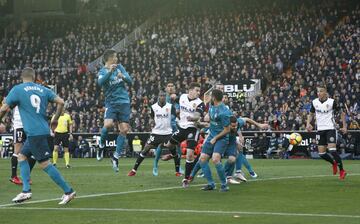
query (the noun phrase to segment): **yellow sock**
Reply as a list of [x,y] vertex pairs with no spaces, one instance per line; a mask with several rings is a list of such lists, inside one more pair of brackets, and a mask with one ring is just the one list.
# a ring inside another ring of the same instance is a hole
[[70,157],[69,152],[65,152],[64,154],[64,158],[65,160],[66,166],[69,165]]
[[54,150],[53,153],[53,164],[56,164],[57,162],[58,156],[58,152]]

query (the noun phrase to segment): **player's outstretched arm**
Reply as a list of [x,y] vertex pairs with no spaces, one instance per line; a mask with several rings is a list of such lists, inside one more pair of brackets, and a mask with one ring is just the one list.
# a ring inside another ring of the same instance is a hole
[[345,134],[346,132],[347,134],[347,127],[346,118],[346,114],[343,110],[341,113],[341,119],[343,126],[340,130]]
[[2,119],[5,115],[10,109],[10,106],[8,104],[4,103],[3,103],[0,109],[0,123],[2,123]]
[[245,122],[252,124],[256,126],[260,129],[265,129],[269,128],[269,125],[265,123],[259,123],[257,122],[252,119],[248,118],[246,118],[246,117],[241,119],[245,120]]
[[211,140],[211,144],[215,144],[217,140],[223,137],[229,133],[230,133],[230,126],[226,126],[222,131]]

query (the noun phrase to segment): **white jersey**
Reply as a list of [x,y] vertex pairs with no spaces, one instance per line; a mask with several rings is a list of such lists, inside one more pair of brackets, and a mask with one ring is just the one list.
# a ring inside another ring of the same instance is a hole
[[316,118],[317,130],[333,130],[335,129],[334,112],[335,106],[334,99],[328,98],[325,102],[321,102],[317,97],[316,99],[312,101],[312,105],[311,112],[316,114]]
[[156,103],[151,106],[152,112],[154,116],[155,125],[152,130],[152,134],[163,135],[168,135],[172,134],[172,127],[171,125],[172,115],[176,116],[176,112],[174,107],[170,103],[166,103],[162,108],[158,103]]
[[23,124],[21,119],[19,111],[18,106],[16,106],[13,111],[13,128],[14,130],[18,129],[23,128]]
[[188,121],[187,117],[193,117],[197,110],[200,109],[202,112],[204,108],[200,108],[200,107],[204,105],[202,100],[198,98],[197,98],[193,100],[189,100],[188,95],[189,94],[182,94],[180,97],[179,101],[180,109],[180,118],[178,124],[181,128],[186,129],[190,127],[195,127],[194,122],[192,121]]

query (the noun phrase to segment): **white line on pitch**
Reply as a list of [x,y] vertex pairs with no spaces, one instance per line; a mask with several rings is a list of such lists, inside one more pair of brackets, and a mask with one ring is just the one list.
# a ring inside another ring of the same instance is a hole
[[[85,195],[75,197],[78,199],[85,198],[90,198],[107,196],[120,195],[135,193],[142,193],[160,191],[172,190],[176,189],[180,189],[183,187],[179,186],[175,186],[173,187],[155,188],[151,189],[137,190],[120,192],[104,193]],[[310,176],[299,176],[277,177],[260,179],[256,179],[250,180],[248,182],[270,181],[274,180],[295,179],[314,178],[331,177],[334,175],[314,175]],[[60,198],[54,198],[52,199],[48,199],[32,201],[26,202],[21,204],[34,204],[60,200]],[[5,207],[16,206],[16,204],[12,203],[8,203],[10,204],[4,204],[0,205],[0,209]],[[360,174],[360,173],[355,173],[351,174],[348,174],[348,176],[359,176]],[[194,185],[190,185],[190,187],[195,187],[202,186],[205,184],[198,184]]]
[[115,208],[54,208],[26,207],[6,207],[2,209],[11,210],[54,210],[58,211],[60,210],[69,212],[70,211],[105,211],[128,212],[149,212],[154,213],[152,212],[175,213],[187,213],[204,214],[235,215],[250,215],[281,216],[291,216],[314,217],[320,217],[343,218],[352,218],[359,219],[360,217],[359,215],[352,215],[330,214],[326,214],[304,213],[295,213],[273,212],[263,212],[241,211],[222,211],[214,210],[216,211],[206,210],[183,210],[179,209],[179,210],[173,209],[175,210],[167,209],[137,209]]

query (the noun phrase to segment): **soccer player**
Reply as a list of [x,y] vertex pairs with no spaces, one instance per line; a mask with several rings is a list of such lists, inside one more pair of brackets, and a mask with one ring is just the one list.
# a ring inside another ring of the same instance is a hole
[[[317,92],[318,98],[314,99],[308,116],[307,123],[307,130],[312,132],[313,128],[311,124],[315,112],[316,120],[317,132],[318,144],[318,148],[320,157],[332,164],[333,174],[336,175],[339,167],[340,171],[340,180],[345,179],[346,172],[343,168],[342,160],[338,154],[336,150],[336,126],[334,120],[334,112],[340,112],[340,109],[334,99],[328,97],[326,86],[317,86]],[[341,110],[341,118],[343,126],[340,130],[344,133],[348,132],[347,131],[347,126],[345,118],[345,113]],[[326,151],[327,147],[332,155],[332,158]]]
[[35,77],[35,71],[31,68],[25,68],[21,75],[23,82],[24,83],[14,86],[8,95],[5,103],[0,110],[0,121],[1,121],[7,110],[16,106],[18,106],[27,138],[18,157],[21,175],[23,182],[23,191],[11,200],[16,203],[20,203],[30,199],[32,195],[29,182],[30,178],[30,169],[28,161],[28,157],[33,155],[40,165],[41,167],[64,192],[64,194],[59,204],[66,204],[74,198],[76,194],[74,190],[67,184],[60,173],[49,161],[49,157],[51,152],[48,143],[47,138],[50,132],[49,126],[46,119],[46,110],[49,102],[53,102],[57,104],[57,110],[51,125],[54,127],[60,115],[65,102],[52,91],[38,84],[34,83]]
[[[72,126],[73,122],[69,114],[65,112],[65,109],[63,108],[62,112],[58,120],[58,124],[55,130],[54,142],[53,159],[53,165],[56,166],[57,161],[58,157],[59,145],[61,144],[63,148],[64,152],[64,156],[66,168],[70,168],[70,163],[69,165],[70,160],[69,147],[69,132],[72,133]],[[53,116],[52,120],[55,117]]]
[[203,115],[205,107],[203,101],[199,98],[200,94],[200,84],[194,82],[190,84],[189,89],[187,94],[182,94],[179,99],[180,113],[180,118],[178,122],[178,131],[175,132],[170,139],[164,146],[168,148],[171,152],[167,158],[163,158],[163,160],[168,160],[174,157],[180,157],[176,151],[176,146],[180,144],[182,141],[187,140],[187,149],[185,171],[185,179],[182,180],[183,187],[188,187],[190,174],[194,166],[194,151],[196,147],[199,135],[199,132],[195,124]]
[[231,124],[230,128],[231,130],[229,139],[228,152],[232,157],[236,148],[238,152],[236,156],[236,160],[233,159],[233,157],[229,158],[229,159],[225,165],[225,171],[228,179],[230,183],[235,183],[232,178],[232,175],[236,164],[235,178],[246,182],[247,180],[243,175],[241,170],[242,168],[242,164],[244,164],[248,170],[251,177],[256,178],[257,175],[243,153],[242,149],[244,140],[241,132],[241,128],[247,123],[253,124],[260,129],[265,129],[269,128],[269,125],[264,123],[262,124],[255,121],[249,118],[243,117],[236,118],[234,115],[230,119]]
[[[179,107],[178,100],[175,93],[175,86],[173,81],[168,81],[168,82],[165,89],[166,93],[166,102],[172,104],[175,108],[176,112],[176,116],[179,112]],[[153,164],[153,174],[154,176],[158,176],[158,163],[161,156],[161,154],[162,150],[160,145],[156,148],[155,152],[155,156]],[[173,133],[174,132],[177,130],[176,118],[172,120]],[[177,148],[179,155],[178,159],[180,159],[181,161],[181,152],[180,147],[177,146]],[[176,172],[176,175],[181,176],[181,166],[179,172]],[[177,162],[176,160],[177,158],[174,157],[174,161],[175,163]]]
[[[143,150],[141,151],[133,168],[128,174],[128,176],[135,176],[138,168],[144,159],[149,150],[158,146],[163,143],[167,142],[170,138],[174,128],[173,122],[176,118],[176,112],[175,107],[171,104],[166,102],[166,96],[165,92],[160,92],[158,102],[151,106],[151,114],[155,121],[155,125],[152,130],[151,134]],[[179,173],[180,160],[178,159],[175,164],[175,169],[176,173]]]
[[105,62],[105,66],[101,68],[98,74],[98,85],[103,88],[105,96],[105,104],[104,125],[101,131],[101,135],[99,147],[101,150],[104,149],[108,132],[113,126],[116,121],[120,132],[116,141],[116,150],[111,159],[112,165],[115,172],[119,172],[118,164],[118,160],[121,154],[126,138],[126,136],[129,130],[130,106],[130,98],[125,83],[128,85],[132,85],[132,79],[130,76],[121,64],[117,64],[118,60],[115,50],[109,49],[104,52],[103,58]]
[[[18,185],[22,185],[22,181],[18,178],[17,173],[18,160],[18,156],[21,151],[22,146],[26,139],[26,135],[23,128],[23,123],[22,123],[18,107],[16,106],[13,110],[13,125],[14,137],[13,135],[14,143],[14,153],[12,154],[11,163],[11,178],[8,180],[13,183]],[[34,166],[36,162],[36,161],[32,156],[28,158],[30,168],[30,172]]]
[[209,129],[210,133],[202,147],[202,151],[200,157],[200,165],[206,179],[209,183],[201,189],[206,191],[215,189],[215,185],[208,162],[209,159],[211,158],[214,164],[221,182],[221,186],[220,191],[224,192],[229,190],[227,185],[225,173],[224,168],[221,162],[221,158],[225,151],[227,147],[229,139],[230,127],[230,118],[233,114],[231,112],[222,101],[223,97],[223,91],[216,89],[214,89],[211,94],[211,98],[212,102],[209,109],[210,125]]

